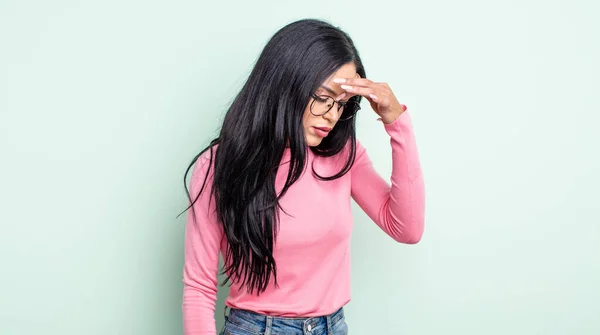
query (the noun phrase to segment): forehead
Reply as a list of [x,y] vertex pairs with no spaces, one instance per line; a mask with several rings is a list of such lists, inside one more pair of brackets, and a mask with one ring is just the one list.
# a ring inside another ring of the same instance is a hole
[[[333,74],[324,81],[321,85],[330,89],[337,95],[339,95],[344,91],[340,87],[340,85],[331,81],[335,78],[354,78],[358,76],[356,70],[354,63],[350,63],[342,66]],[[332,94],[322,87],[318,91],[324,94]]]
[[355,63],[348,63],[339,68],[328,80],[332,80],[334,78],[353,78],[357,75]]

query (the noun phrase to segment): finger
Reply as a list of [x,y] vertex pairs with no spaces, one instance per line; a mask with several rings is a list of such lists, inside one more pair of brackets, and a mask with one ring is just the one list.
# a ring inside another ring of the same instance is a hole
[[371,94],[375,94],[375,92],[372,88],[368,87],[364,87],[352,86],[343,84],[342,83],[341,88],[347,92],[348,92],[354,96],[355,95],[361,95],[367,97]]
[[374,111],[378,110],[378,103],[380,100],[374,98],[376,98],[373,94],[370,95],[364,98],[369,102],[369,103]]
[[334,78],[332,81],[339,84],[343,84],[351,86],[370,87],[374,86],[377,84],[372,81],[368,79],[364,78]]
[[342,93],[334,99],[336,100],[334,101],[339,101],[345,97],[346,97],[347,93],[345,92]]
[[389,106],[389,99],[388,99],[384,96],[379,96],[375,94],[369,94],[367,99],[370,101],[372,101],[383,108],[385,108]]

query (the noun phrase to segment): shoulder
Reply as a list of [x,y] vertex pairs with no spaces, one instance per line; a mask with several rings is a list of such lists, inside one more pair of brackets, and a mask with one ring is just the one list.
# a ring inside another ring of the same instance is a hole
[[335,164],[337,168],[341,168],[351,159],[352,151],[354,144],[354,154],[353,163],[351,169],[358,164],[359,166],[367,157],[366,150],[362,143],[356,138],[353,145],[352,140],[348,140],[348,141],[344,147],[339,153],[332,157],[332,161],[336,163]]
[[214,161],[218,145],[214,145],[204,150],[198,157],[196,161],[196,164],[200,164],[201,165],[206,164],[210,164],[211,161]]
[[[370,159],[367,153],[366,149],[361,142],[357,139],[356,138],[355,147],[355,156],[353,164],[351,170],[355,170],[360,167],[365,165],[369,165],[370,163]],[[351,144],[348,145],[348,150],[350,150],[350,146]]]
[[213,145],[198,155],[194,163],[194,166],[192,174],[192,180],[194,181],[200,179],[202,180],[207,177],[208,170],[214,167],[216,154],[216,150],[218,145]]
[[[355,140],[354,147],[355,157],[355,161],[360,159],[366,154],[366,150],[360,140],[356,139]],[[347,158],[350,156],[352,148],[352,142],[350,139],[343,150],[343,156]]]

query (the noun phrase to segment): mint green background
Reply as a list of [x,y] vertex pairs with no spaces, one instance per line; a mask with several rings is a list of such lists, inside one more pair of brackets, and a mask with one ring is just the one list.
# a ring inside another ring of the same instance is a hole
[[[346,307],[351,334],[600,334],[600,102],[599,4],[592,1],[301,1],[206,2],[196,1],[1,1],[0,6],[0,334],[75,334],[181,334],[181,283],[183,220],[174,218],[186,205],[181,180],[186,164],[215,134],[224,110],[243,82],[264,44],[277,29],[292,20],[307,17],[325,18],[347,30],[356,41],[371,79],[388,82],[413,115],[427,187],[426,235],[417,246],[398,245],[383,234],[357,207],[352,249],[353,301]],[[382,175],[390,174],[389,138],[368,106],[364,106],[358,125],[359,136]],[[222,324],[221,307],[225,292],[221,292],[217,316],[219,329]]]

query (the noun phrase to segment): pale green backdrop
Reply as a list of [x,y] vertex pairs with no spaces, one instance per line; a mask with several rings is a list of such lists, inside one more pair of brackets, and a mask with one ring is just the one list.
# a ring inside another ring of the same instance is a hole
[[[277,29],[297,18],[312,17],[329,20],[350,33],[361,53],[370,79],[388,82],[413,115],[427,188],[426,234],[418,246],[398,245],[383,234],[357,207],[352,249],[353,301],[346,307],[351,334],[489,334],[600,334],[600,45],[600,5],[593,1],[293,1],[80,1],[0,0],[0,334],[89,335],[154,335],[181,334],[181,283],[183,220],[174,218],[186,207],[181,177],[190,159],[215,135],[224,110],[245,79],[264,44]],[[366,104],[358,121],[359,139],[364,143],[378,170],[386,176],[391,172],[388,137]],[[217,312],[218,327],[222,326],[222,291]]]

